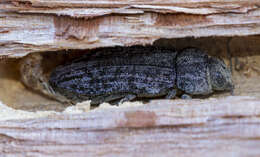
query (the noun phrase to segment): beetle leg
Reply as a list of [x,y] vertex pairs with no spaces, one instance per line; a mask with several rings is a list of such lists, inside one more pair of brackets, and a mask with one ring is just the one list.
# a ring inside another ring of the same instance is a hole
[[187,94],[183,94],[181,97],[181,99],[185,99],[188,100],[193,98],[191,96]]
[[127,95],[124,94],[114,94],[106,96],[104,95],[95,97],[92,99],[91,100],[91,105],[98,105],[105,102],[109,102],[115,100],[123,98]]
[[175,89],[171,89],[168,93],[165,98],[167,99],[171,99],[175,98],[176,94],[177,94],[177,90]]
[[[49,86],[46,82],[42,82],[43,88],[44,86],[44,91],[43,92],[46,94],[51,94],[55,95],[55,93],[51,86]],[[46,92],[47,93],[45,93],[45,92]]]
[[105,96],[98,96],[93,98],[92,97],[90,104],[93,105],[98,105],[104,102]]
[[119,101],[119,104],[121,104],[127,101],[129,101],[134,100],[137,96],[133,94],[129,94],[127,95],[122,99]]

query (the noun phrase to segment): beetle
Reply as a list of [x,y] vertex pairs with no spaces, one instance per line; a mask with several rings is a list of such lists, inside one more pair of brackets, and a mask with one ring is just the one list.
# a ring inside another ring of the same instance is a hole
[[234,88],[230,71],[222,60],[208,55],[197,48],[187,48],[179,52],[173,49],[161,48],[150,46],[146,47],[140,46],[134,46],[130,47],[115,47],[98,51],[94,54],[88,54],[83,56],[64,65],[59,66],[50,74],[49,83],[54,92],[65,97],[74,102],[80,102],[86,100],[92,100],[90,104],[99,104],[105,102],[109,102],[120,99],[120,103],[138,98],[149,98],[165,96],[167,99],[171,99],[181,92],[182,98],[190,98],[195,95],[208,95],[216,91],[230,91]]

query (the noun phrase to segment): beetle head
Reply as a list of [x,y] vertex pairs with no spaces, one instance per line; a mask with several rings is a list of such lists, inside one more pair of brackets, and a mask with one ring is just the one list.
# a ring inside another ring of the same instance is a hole
[[227,91],[231,91],[235,88],[234,87],[232,80],[232,76],[231,73],[229,69],[223,61],[217,58],[211,57],[209,59],[209,67],[210,79],[213,90],[220,91],[229,90]]

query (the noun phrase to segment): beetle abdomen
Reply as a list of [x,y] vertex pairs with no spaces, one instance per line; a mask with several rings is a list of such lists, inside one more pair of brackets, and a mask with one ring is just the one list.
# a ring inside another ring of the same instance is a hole
[[89,98],[89,99],[102,95],[126,93],[133,94],[140,97],[150,97],[163,95],[167,94],[168,90],[175,87],[176,72],[175,67],[175,61],[176,53],[173,51],[166,51],[158,52],[148,51],[140,47],[138,50],[136,47],[134,52],[130,51],[124,53],[124,55],[116,55],[117,51],[113,51],[110,57],[104,58],[102,54],[90,56],[86,56],[80,59],[74,61],[64,66],[57,67],[52,73],[49,81],[53,89],[64,95],[70,99],[82,101],[81,99]]

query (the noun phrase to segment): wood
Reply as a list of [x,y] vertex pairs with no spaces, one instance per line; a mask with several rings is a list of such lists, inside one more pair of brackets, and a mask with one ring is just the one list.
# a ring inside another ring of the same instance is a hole
[[[107,156],[187,156],[260,156],[259,146],[260,130],[260,98],[236,96],[223,98],[187,101],[181,100],[160,100],[138,107],[103,109],[92,111],[82,114],[66,114],[61,112],[40,118],[4,120],[0,120],[0,155],[16,156]],[[119,45],[125,46],[140,44],[151,44],[162,38],[175,38],[224,36],[226,37],[256,35],[260,35],[260,1],[240,0],[186,0],[182,1],[178,0],[151,1],[137,0],[41,0],[0,0],[0,58],[17,58],[22,57],[29,53],[75,49],[89,49]],[[0,94],[4,97],[13,93],[9,98],[11,102],[23,99],[24,87],[17,81],[19,77],[7,77],[4,72],[15,71],[14,66],[5,66],[0,74],[1,86]],[[242,78],[238,88],[244,95],[259,95],[259,78],[256,77],[250,86],[246,86],[248,90],[244,88],[247,84]],[[240,46],[245,47],[245,51],[249,50],[246,43],[235,47],[236,42],[232,42],[236,54],[241,52]],[[248,39],[253,46],[260,41],[258,36]],[[216,54],[223,53],[222,43],[217,46],[221,49],[216,49]],[[203,39],[196,44],[201,45],[209,39]],[[182,43],[190,45],[189,38]],[[204,45],[214,49],[211,45]],[[211,40],[211,44],[215,42],[215,40]],[[255,71],[255,67],[249,67]],[[19,90],[13,89],[19,86]],[[41,100],[37,98],[33,102]]]
[[260,1],[238,0],[229,1],[221,0],[216,1],[212,0],[193,1],[189,0],[183,1],[172,0],[160,1],[143,1],[139,0],[131,1],[127,0],[123,1],[118,0],[114,1],[107,0],[99,1],[96,0],[92,1],[81,0],[77,1],[63,0],[56,1],[50,0],[5,0],[0,2],[0,56],[21,57],[31,52],[42,51],[51,51],[73,49],[89,49],[93,48],[120,45],[151,44],[158,39],[163,38],[203,37],[208,36],[237,36],[256,35],[260,33],[260,15]]
[[179,100],[170,101],[166,100],[154,101],[144,106],[125,108],[102,109],[82,114],[68,115],[62,114],[58,114],[44,118],[40,118],[24,120],[12,120],[0,122],[0,132],[1,136],[0,145],[0,151],[13,156],[22,155],[53,156],[58,154],[64,156],[80,155],[81,156],[158,156],[206,156],[259,156],[260,118],[260,99],[249,97],[240,97],[239,96],[219,99],[199,100],[193,100],[189,101]]

